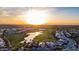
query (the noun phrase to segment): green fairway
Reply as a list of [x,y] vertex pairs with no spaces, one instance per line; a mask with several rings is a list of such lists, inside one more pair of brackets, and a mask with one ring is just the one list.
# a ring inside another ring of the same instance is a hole
[[35,41],[40,41],[38,42],[47,41],[55,41],[56,39],[54,37],[55,29],[47,28],[49,29],[44,30],[42,34],[37,36],[36,38],[35,36]]
[[26,36],[25,33],[21,33],[19,34],[6,34],[7,39],[11,42],[12,48],[13,49],[20,47],[20,42],[25,39],[23,38]]
[[[41,31],[41,30],[37,29],[33,29],[35,30],[29,30],[25,33],[24,31],[24,33],[12,34],[6,34],[7,39],[11,42],[12,48],[14,50],[15,50],[23,45],[19,43],[24,40],[24,37],[27,37],[26,33],[36,32]],[[43,33],[35,37],[34,40],[37,41],[41,42],[46,41],[56,41],[56,38],[54,38],[54,34],[56,30],[56,28],[47,28],[46,30],[42,30],[43,31]]]

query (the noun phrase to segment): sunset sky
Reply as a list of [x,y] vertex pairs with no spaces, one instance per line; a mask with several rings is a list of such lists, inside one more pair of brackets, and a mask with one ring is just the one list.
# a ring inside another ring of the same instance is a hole
[[[55,25],[79,25],[79,8],[77,7],[46,7],[48,8],[44,7],[46,8],[42,7],[0,7],[0,24],[28,24],[27,19],[29,18],[26,17],[28,12],[28,11],[33,9],[36,10],[45,11],[46,15],[47,15],[45,19],[46,21],[45,25],[46,24]],[[33,20],[37,20],[39,19],[35,19]]]

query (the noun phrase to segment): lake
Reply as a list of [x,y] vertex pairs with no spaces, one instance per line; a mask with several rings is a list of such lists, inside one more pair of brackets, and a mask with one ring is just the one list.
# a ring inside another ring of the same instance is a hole
[[33,41],[35,37],[43,33],[41,32],[43,31],[40,31],[38,32],[26,33],[28,34],[25,34],[29,36],[25,37],[23,41],[20,42],[22,43],[27,42],[25,43],[32,42]]

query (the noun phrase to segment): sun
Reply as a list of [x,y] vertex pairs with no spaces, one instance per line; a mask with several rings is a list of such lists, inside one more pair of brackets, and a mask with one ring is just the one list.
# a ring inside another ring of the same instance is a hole
[[30,10],[26,13],[26,16],[25,21],[29,24],[38,25],[45,24],[46,23],[46,19],[47,15],[46,11],[42,10]]

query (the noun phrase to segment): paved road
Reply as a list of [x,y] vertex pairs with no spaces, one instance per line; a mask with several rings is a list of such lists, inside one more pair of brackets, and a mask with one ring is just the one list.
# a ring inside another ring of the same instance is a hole
[[63,50],[76,50],[77,49],[75,45],[77,45],[75,41],[75,40],[72,39],[66,36],[72,36],[66,31],[56,31],[56,35],[55,35],[58,39],[59,37],[59,41],[61,39],[65,41],[69,41],[68,42],[65,46],[65,49]]
[[[79,50],[76,46],[77,45],[74,39],[71,38],[71,34],[64,30],[60,31],[61,30],[56,31],[55,36],[55,37],[59,39],[58,40],[54,42],[40,42],[38,48],[32,47],[32,50],[35,51],[48,51],[55,50],[54,47],[55,46],[63,46],[65,48],[62,50],[67,51],[74,51]],[[36,32],[32,33],[28,33],[31,35],[25,38],[26,42],[29,42],[30,39],[34,40],[33,39],[33,38],[42,33]],[[52,46],[52,50],[51,48]],[[23,40],[23,42],[24,42],[24,41]]]

